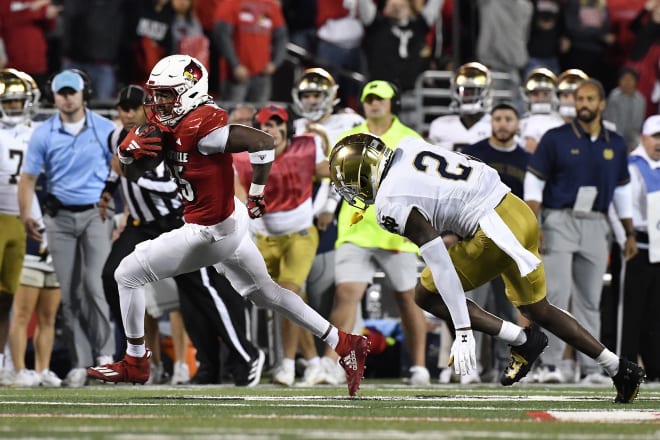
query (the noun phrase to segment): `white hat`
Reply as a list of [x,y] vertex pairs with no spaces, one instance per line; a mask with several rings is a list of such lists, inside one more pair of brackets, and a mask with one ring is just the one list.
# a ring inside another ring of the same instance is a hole
[[650,136],[660,133],[660,115],[653,115],[648,117],[645,121],[643,125],[642,132],[643,135]]

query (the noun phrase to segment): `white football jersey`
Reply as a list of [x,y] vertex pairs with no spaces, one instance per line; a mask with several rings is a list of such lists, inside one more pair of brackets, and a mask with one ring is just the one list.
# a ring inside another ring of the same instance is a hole
[[473,144],[491,136],[492,132],[491,123],[491,116],[485,113],[482,118],[469,129],[464,126],[459,115],[451,115],[441,116],[432,121],[429,128],[429,138],[430,142],[447,150],[454,151],[458,148]]
[[34,130],[34,125],[18,124],[15,126],[2,126],[0,129],[0,213],[11,215],[19,215],[18,199],[18,186],[17,186],[29,140]]
[[548,114],[531,114],[525,117],[520,120],[520,132],[523,142],[528,138],[533,139],[537,144],[543,135],[550,129],[563,125],[565,122],[558,113],[550,113]]
[[412,208],[417,208],[431,223],[437,231],[451,231],[463,237],[470,237],[476,232],[480,219],[487,213],[496,207],[510,190],[500,179],[497,171],[482,162],[415,138],[410,137],[401,141],[397,147],[392,164],[378,190],[375,202],[377,219],[380,225],[391,232],[403,235],[406,223]]
[[[327,133],[331,149],[346,131],[364,122],[364,118],[356,113],[340,113],[330,115],[328,118],[318,123],[324,127]],[[297,135],[303,134],[306,130],[307,124],[312,123],[304,118],[299,118],[294,121],[294,133]]]

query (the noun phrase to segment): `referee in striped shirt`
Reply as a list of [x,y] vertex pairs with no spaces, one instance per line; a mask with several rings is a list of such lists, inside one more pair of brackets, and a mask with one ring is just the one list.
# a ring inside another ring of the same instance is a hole
[[[163,163],[152,171],[148,171],[134,183],[122,176],[116,154],[117,147],[132,127],[142,125],[147,119],[142,105],[147,94],[140,86],[130,85],[120,91],[117,107],[122,125],[109,136],[108,145],[114,155],[112,168],[100,201],[101,215],[112,217],[111,201],[118,186],[122,186],[122,194],[129,213],[125,228],[114,242],[103,271],[103,281],[106,297],[117,327],[123,332],[119,295],[114,273],[121,260],[135,249],[138,243],[155,238],[163,233],[179,227],[183,224],[182,215],[182,204],[177,194],[177,187]],[[260,381],[259,350],[247,339],[246,302],[231,286],[228,281],[213,269],[204,268],[198,271],[180,275],[174,278],[178,287],[181,312],[186,329],[197,350],[197,359],[201,365],[191,383],[219,383],[220,363],[219,337],[226,343],[235,366],[233,376],[235,384],[241,386],[254,386]],[[119,339],[125,342],[125,334]],[[123,354],[125,347],[117,352]]]

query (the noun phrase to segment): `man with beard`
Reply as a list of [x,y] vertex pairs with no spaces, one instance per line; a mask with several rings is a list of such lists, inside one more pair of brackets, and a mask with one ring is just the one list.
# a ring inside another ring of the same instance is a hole
[[[541,225],[540,248],[547,274],[548,300],[560,308],[567,309],[570,299],[573,315],[592,334],[600,334],[600,316],[599,309],[602,287],[602,279],[606,269],[609,250],[607,213],[609,205],[613,204],[626,232],[624,255],[628,260],[638,252],[632,220],[632,200],[625,142],[621,136],[603,126],[602,113],[606,105],[604,88],[598,80],[588,79],[579,84],[575,91],[576,118],[562,126],[549,130],[540,141],[537,149],[530,159],[524,185],[524,198],[539,219]],[[602,383],[605,378],[597,364],[583,353],[577,353],[577,359],[583,383]],[[544,363],[559,367],[565,344],[550,334],[550,343],[543,357]],[[565,382],[576,373],[567,369],[560,372]]]
[[[502,102],[495,105],[490,112],[491,130],[491,136],[464,148],[463,153],[479,159],[497,171],[503,183],[510,187],[513,194],[522,198],[524,176],[530,154],[520,145],[516,143],[515,136],[519,128],[519,115],[515,106],[509,102]],[[500,276],[492,281],[469,292],[469,297],[482,307],[507,320],[516,322],[516,312],[505,296],[505,286]],[[497,379],[497,373],[491,373],[503,370],[509,361],[509,350],[507,344],[494,338],[493,353],[490,365],[483,365],[483,358],[478,359],[482,372],[483,380],[488,381]],[[462,383],[478,382],[479,376],[475,376],[469,381],[461,376]],[[478,347],[482,346],[480,339],[483,335],[479,332],[475,337]]]

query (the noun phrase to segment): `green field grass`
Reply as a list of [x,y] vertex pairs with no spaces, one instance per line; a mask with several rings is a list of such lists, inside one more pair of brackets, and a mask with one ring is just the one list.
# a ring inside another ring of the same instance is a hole
[[637,401],[628,405],[613,405],[614,387],[596,387],[519,385],[509,388],[487,385],[474,386],[436,385],[426,388],[413,388],[391,381],[365,380],[358,398],[348,398],[344,388],[319,386],[314,388],[281,388],[265,384],[249,389],[226,386],[184,387],[115,385],[90,386],[80,389],[22,389],[0,388],[0,438],[178,439],[183,438],[224,439],[408,439],[566,439],[571,440],[660,439],[660,385],[644,384]]

